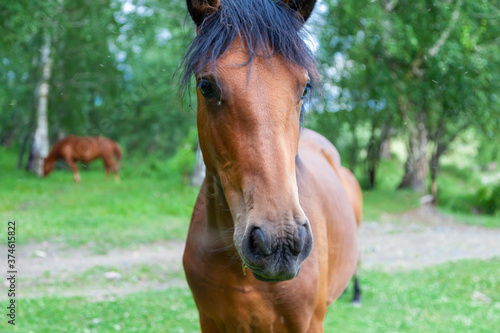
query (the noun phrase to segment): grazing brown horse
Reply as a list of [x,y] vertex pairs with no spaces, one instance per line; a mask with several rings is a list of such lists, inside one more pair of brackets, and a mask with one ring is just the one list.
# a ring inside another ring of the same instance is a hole
[[73,172],[75,182],[79,182],[80,178],[76,164],[77,161],[88,163],[98,158],[102,158],[104,162],[106,173],[106,179],[108,179],[110,171],[114,173],[115,181],[119,181],[118,171],[122,154],[120,147],[115,141],[104,137],[80,137],[71,135],[56,142],[49,153],[44,163],[44,177],[48,176],[53,169],[55,162],[60,158],[65,160]]
[[200,145],[206,167],[206,176],[194,208],[183,259],[187,279],[199,312],[202,332],[323,332],[323,321],[328,306],[341,295],[356,269],[358,258],[357,231],[357,216],[361,217],[361,201],[359,186],[352,175],[342,171],[339,154],[333,145],[318,133],[301,128],[302,103],[317,75],[315,61],[300,35],[300,29],[314,7],[315,0],[187,0],[188,10],[197,27],[197,35],[184,57],[183,82],[188,82],[193,73],[197,79],[197,122]]

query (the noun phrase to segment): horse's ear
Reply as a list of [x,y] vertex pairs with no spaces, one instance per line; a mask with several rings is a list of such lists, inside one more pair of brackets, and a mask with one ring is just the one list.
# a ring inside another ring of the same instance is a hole
[[316,1],[317,0],[281,0],[284,2],[293,10],[297,12],[302,18],[304,22],[309,18],[314,8]]
[[217,10],[220,4],[219,0],[187,0],[187,7],[191,17],[196,25],[196,26],[200,26],[205,18],[207,16],[211,14]]

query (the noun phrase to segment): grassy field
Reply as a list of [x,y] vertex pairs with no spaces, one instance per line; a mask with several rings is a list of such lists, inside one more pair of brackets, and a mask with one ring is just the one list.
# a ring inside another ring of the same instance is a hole
[[[452,217],[455,222],[492,228],[500,228],[500,216],[474,214],[474,204],[475,196],[481,185],[480,177],[482,173],[471,168],[460,169],[454,165],[450,164],[442,166],[438,179],[438,209],[442,214]],[[395,159],[382,161],[377,174],[377,189],[363,192],[364,200],[364,220],[383,220],[383,214],[401,213],[416,208],[420,206],[419,199],[423,196],[408,190],[394,190],[398,186],[403,174],[402,163]],[[357,172],[357,177],[361,179],[361,172]]]
[[[141,163],[134,161],[128,165],[126,160],[122,163],[121,182],[105,181],[103,167],[99,162],[93,163],[91,171],[81,171],[82,182],[78,184],[73,183],[71,172],[63,165],[64,170],[56,170],[47,178],[41,179],[22,170],[15,170],[14,165],[16,158],[15,153],[2,151],[0,161],[0,216],[2,220],[16,220],[20,231],[18,244],[48,241],[72,247],[86,246],[100,253],[115,247],[127,247],[161,240],[176,239],[183,239],[186,235],[191,212],[198,192],[197,188],[186,185],[182,178],[177,173],[169,172],[168,166],[163,170],[156,160]],[[394,191],[399,175],[397,165],[394,161],[385,161],[382,165],[379,174],[379,185],[376,190],[364,192],[364,220],[381,220],[384,214],[400,213],[418,207],[420,195],[407,191]],[[491,227],[500,227],[500,217],[467,214],[453,209],[452,204],[440,209],[460,222]],[[446,199],[456,192],[458,197],[466,188],[470,193],[474,179],[470,176],[464,181],[454,172],[444,170],[442,182],[449,185],[442,188]]]
[[[487,261],[460,261],[421,270],[393,274],[370,271],[361,271],[363,286],[363,305],[359,308],[353,307],[350,301],[350,291],[331,306],[325,321],[325,332],[495,332],[500,326],[500,259]],[[199,327],[196,308],[188,289],[175,287],[162,291],[148,291],[102,300],[78,297],[52,297],[22,298],[19,302],[19,307],[23,309],[19,316],[19,324],[13,332],[35,332],[39,333],[78,332],[199,332]],[[80,283],[85,283],[94,273],[89,273]],[[123,281],[119,282],[101,281],[105,284],[128,283]],[[5,329],[5,322],[0,322],[0,329]],[[485,295],[486,299],[476,295]]]
[[[182,169],[182,163],[163,163],[156,158],[142,161],[124,159],[120,183],[104,180],[104,171],[99,162],[92,164],[91,170],[81,172],[82,182],[74,185],[71,172],[65,168],[55,171],[49,178],[41,179],[14,168],[16,157],[13,151],[0,151],[0,220],[17,220],[17,241],[20,246],[32,243],[49,242],[64,247],[77,249],[83,247],[97,253],[105,253],[110,249],[125,248],[166,240],[184,239],[187,233],[190,215],[198,189],[188,186],[176,170]],[[362,308],[355,308],[349,303],[350,291],[330,308],[325,324],[325,332],[492,332],[500,328],[500,259],[487,261],[461,261],[424,269],[392,274],[375,271],[361,270],[364,302]],[[129,267],[120,281],[107,281],[102,274],[111,267],[97,267],[85,272],[53,276],[49,273],[36,279],[20,278],[18,325],[12,330],[3,319],[0,323],[0,332],[163,332],[199,332],[196,309],[188,288],[173,286],[163,290],[148,290],[103,298],[71,296],[71,292],[80,288],[134,287],[141,281],[164,283],[184,279],[182,271],[166,271],[162,265]],[[395,161],[383,161],[378,189],[364,193],[365,202],[364,211],[365,220],[383,222],[385,216],[410,210],[419,206],[419,196],[407,191],[392,191],[399,177]],[[442,178],[446,188],[443,192],[446,205],[442,212],[453,216],[457,222],[500,228],[499,217],[471,215],[455,209],[446,199],[454,193],[469,193],[475,181],[470,175],[463,180],[463,174],[452,168],[444,168]],[[485,299],[476,295],[486,295]]]
[[91,171],[81,171],[82,181],[78,184],[73,183],[72,174],[69,170],[56,170],[47,178],[41,179],[24,171],[13,170],[13,166],[5,161],[15,161],[15,156],[9,156],[14,158],[0,160],[0,217],[3,221],[16,219],[19,232],[18,244],[47,241],[74,247],[85,245],[99,252],[115,247],[123,247],[163,240],[185,238],[190,216],[198,190],[184,184],[180,178],[153,170],[149,176],[143,176],[148,170],[139,170],[125,164],[121,174],[122,182],[116,183],[112,180],[106,182],[104,170],[99,162],[93,163]]

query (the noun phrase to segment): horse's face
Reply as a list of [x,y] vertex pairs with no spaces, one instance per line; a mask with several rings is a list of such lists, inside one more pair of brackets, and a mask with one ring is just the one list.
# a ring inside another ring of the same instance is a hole
[[[302,23],[299,18],[307,19],[313,9],[315,0],[271,1],[257,1],[251,2],[226,0],[221,5],[218,0],[187,0],[188,9],[198,28],[202,41],[211,41],[198,51],[215,54],[211,50],[223,48],[215,61],[194,70],[197,81],[198,114],[197,119],[199,139],[210,182],[219,183],[230,210],[234,224],[233,242],[242,259],[258,279],[266,281],[280,281],[294,278],[298,274],[301,264],[311,251],[313,242],[309,223],[299,203],[295,160],[297,155],[300,129],[300,114],[304,96],[308,91],[309,72],[300,66],[295,65],[308,57],[305,45],[297,35]],[[252,6],[261,6],[266,9],[256,13]],[[284,7],[283,3],[289,3],[291,9]],[[206,23],[205,17],[214,14]],[[223,34],[233,30],[233,35]],[[256,55],[249,62],[250,54]]]
[[209,173],[218,176],[234,221],[234,243],[241,257],[257,278],[268,281],[286,280],[293,278],[298,274],[301,262],[309,255],[312,247],[312,236],[309,223],[299,203],[295,159],[297,154],[300,128],[300,114],[304,96],[308,90],[309,77],[304,69],[288,64],[278,53],[270,58],[256,57],[251,65],[241,65],[248,61],[248,54],[241,40],[237,39],[217,64],[217,85],[211,68],[197,78],[198,117],[197,121],[200,144]]

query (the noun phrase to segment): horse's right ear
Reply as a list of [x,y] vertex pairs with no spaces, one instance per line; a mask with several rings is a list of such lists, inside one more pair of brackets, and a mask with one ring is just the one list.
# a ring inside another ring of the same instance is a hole
[[209,15],[216,11],[219,7],[220,3],[219,0],[187,0],[187,7],[191,17],[198,28],[202,24],[204,19]]
[[303,22],[306,22],[313,10],[316,2],[316,0],[281,0],[285,3],[293,10],[297,12],[303,20]]

